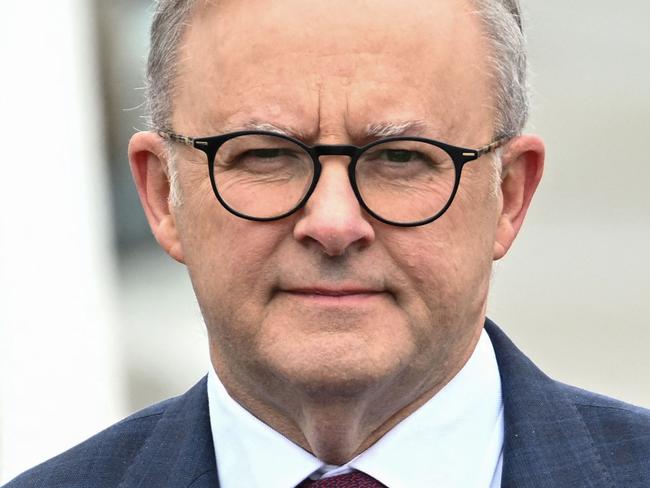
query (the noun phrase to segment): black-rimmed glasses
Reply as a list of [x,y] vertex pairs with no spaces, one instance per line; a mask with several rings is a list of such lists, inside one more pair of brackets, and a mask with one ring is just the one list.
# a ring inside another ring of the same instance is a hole
[[192,138],[165,131],[158,131],[162,137],[199,149],[206,154],[212,187],[219,202],[234,215],[253,221],[270,221],[287,217],[304,206],[316,187],[322,170],[320,156],[349,156],[348,173],[351,186],[361,206],[376,219],[387,224],[406,227],[424,225],[440,217],[450,206],[458,189],[463,166],[504,144],[508,138],[503,138],[478,149],[467,149],[420,137],[396,137],[384,138],[361,147],[350,145],[319,145],[311,146],[291,137],[267,131],[241,131],[210,137]]

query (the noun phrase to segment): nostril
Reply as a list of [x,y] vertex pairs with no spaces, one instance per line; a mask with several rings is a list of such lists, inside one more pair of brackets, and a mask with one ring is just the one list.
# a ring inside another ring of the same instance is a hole
[[305,212],[296,223],[293,235],[296,240],[309,243],[318,246],[322,252],[330,256],[339,256],[345,253],[350,247],[365,247],[374,241],[375,236],[373,227],[360,212],[343,216],[329,216],[313,212]]

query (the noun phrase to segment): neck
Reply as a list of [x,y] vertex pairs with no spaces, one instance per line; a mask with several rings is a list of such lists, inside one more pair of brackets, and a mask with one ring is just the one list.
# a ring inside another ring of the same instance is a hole
[[[355,392],[324,387],[312,388],[307,391],[289,384],[277,383],[277,378],[267,378],[254,384],[266,384],[265,390],[274,393],[261,396],[250,379],[245,382],[239,381],[241,375],[235,375],[212,354],[214,367],[230,396],[250,412],[269,426],[326,463],[336,465],[345,464],[370,447],[395,426],[432,398],[462,369],[474,350],[482,329],[478,329],[465,352],[443,376],[437,376],[430,371],[426,374],[409,370],[383,382]],[[276,384],[271,388],[267,387],[274,379]],[[253,396],[250,392],[259,393]]]
[[[387,408],[377,409],[375,405],[388,401],[388,398],[368,402],[362,406],[357,402],[344,402],[326,405],[320,404],[310,405],[305,410],[304,420],[299,427],[299,434],[304,440],[302,447],[308,450],[321,460],[331,465],[342,465],[350,461],[373,445],[389,431],[435,395],[438,390],[426,392],[404,406],[393,405],[393,414],[387,413]],[[400,395],[396,395],[391,398],[396,399]]]

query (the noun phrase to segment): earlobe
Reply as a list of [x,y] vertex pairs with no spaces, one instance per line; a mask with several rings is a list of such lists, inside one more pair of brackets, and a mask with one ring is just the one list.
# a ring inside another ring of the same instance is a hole
[[159,244],[172,258],[181,263],[184,263],[184,258],[181,244],[178,236],[176,223],[172,214],[164,216],[159,222],[158,225],[155,229],[152,227],[153,234]]
[[502,157],[503,165],[503,173],[501,185],[502,204],[496,234],[493,253],[493,260],[499,260],[508,252],[522,225],[533,196],[542,176],[543,171],[545,151],[543,141],[537,136],[525,135],[513,139],[506,148]]
[[168,166],[166,142],[157,134],[150,132],[139,132],[132,137],[129,146],[129,158],[131,170],[144,212],[154,236],[159,244],[171,257],[180,262],[184,262],[182,247],[178,236],[176,220],[169,202],[170,185],[167,170]]

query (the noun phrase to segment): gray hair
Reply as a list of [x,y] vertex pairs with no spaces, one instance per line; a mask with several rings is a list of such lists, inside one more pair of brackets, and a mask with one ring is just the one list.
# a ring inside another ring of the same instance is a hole
[[152,129],[170,129],[173,106],[173,94],[178,62],[179,47],[186,28],[189,24],[192,11],[197,0],[157,0],[151,30],[151,41],[146,73],[145,108],[147,122]]
[[495,137],[512,136],[521,133],[528,120],[529,112],[529,92],[527,82],[527,54],[525,37],[523,31],[521,11],[518,0],[471,0],[476,4],[477,13],[481,19],[488,38],[492,46],[492,51],[489,57],[490,62],[491,74],[495,82],[495,107],[496,112],[495,127]]
[[[518,0],[473,0],[477,14],[482,22],[486,36],[493,48],[489,58],[495,93],[495,138],[520,134],[527,122],[529,111],[529,98],[526,78],[527,70],[526,46],[522,27],[521,12]],[[173,110],[173,97],[178,59],[179,47],[197,0],[157,0],[151,31],[151,44],[147,67],[145,104],[147,122],[152,129],[170,129]],[[177,178],[174,178],[170,199],[180,204]],[[169,153],[173,164],[173,148]],[[170,170],[175,175],[175,167]]]

